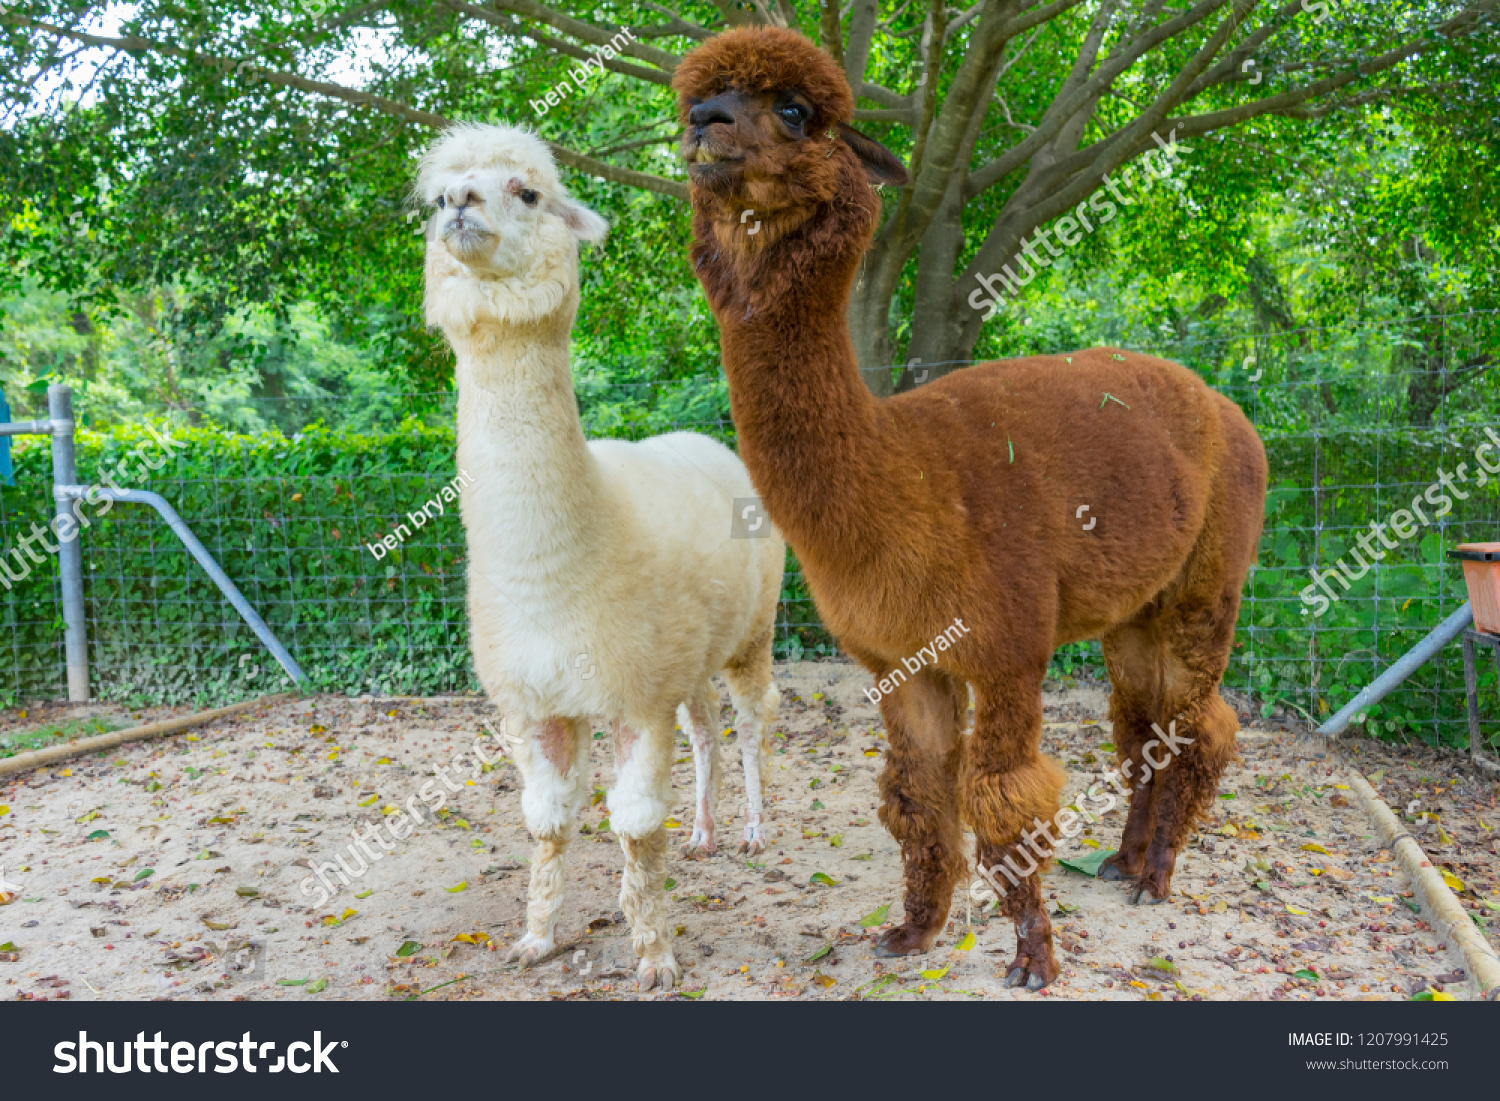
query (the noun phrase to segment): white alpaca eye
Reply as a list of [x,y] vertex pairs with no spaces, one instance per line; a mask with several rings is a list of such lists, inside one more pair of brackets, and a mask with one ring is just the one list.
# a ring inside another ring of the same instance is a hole
[[529,206],[534,205],[538,199],[538,192],[532,189],[521,189],[520,196],[523,202]]
[[436,205],[441,209],[445,207],[445,197],[440,195],[436,200]]

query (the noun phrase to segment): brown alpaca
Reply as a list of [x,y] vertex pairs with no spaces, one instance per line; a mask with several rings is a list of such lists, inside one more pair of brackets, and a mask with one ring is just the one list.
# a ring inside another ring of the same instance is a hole
[[[718,321],[740,451],[771,517],[795,550],[824,621],[845,649],[894,690],[879,702],[890,740],[879,817],[902,846],[907,886],[905,922],[881,938],[883,956],[924,952],[944,925],[955,886],[966,873],[960,822],[976,830],[978,861],[988,870],[1010,858],[1024,876],[1000,900],[1017,927],[1018,949],[1007,982],[1039,989],[1058,975],[1037,871],[1022,841],[1055,816],[1064,773],[1040,753],[1041,683],[1052,650],[1069,641],[1100,637],[1114,689],[1110,709],[1120,766],[1136,778],[1121,848],[1104,874],[1138,881],[1135,897],[1167,898],[1177,852],[1215,794],[1218,776],[1234,750],[1237,718],[1217,692],[1231,646],[1243,578],[1256,553],[1267,475],[1263,448],[1241,411],[1181,365],[1109,348],[984,364],[882,402],[861,383],[845,319],[849,292],[881,207],[870,183],[905,184],[905,168],[885,148],[848,127],[854,103],[843,74],[827,55],[792,31],[757,27],[726,32],[688,54],[675,75],[694,213],[693,262]],[[1181,754],[1151,775],[1143,770],[1155,723],[1174,723]],[[967,631],[908,678],[904,664],[958,620]],[[976,702],[972,738],[961,738],[969,686]]]

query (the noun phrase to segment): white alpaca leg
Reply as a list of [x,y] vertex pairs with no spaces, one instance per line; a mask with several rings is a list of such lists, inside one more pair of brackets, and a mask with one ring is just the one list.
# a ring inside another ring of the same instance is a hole
[[525,935],[511,947],[507,957],[529,967],[550,955],[555,948],[555,926],[562,903],[565,879],[565,855],[573,824],[589,790],[588,775],[590,732],[584,724],[568,719],[552,718],[526,727],[521,744],[511,747],[523,781],[522,807],[525,823],[537,842],[533,852],[528,897]]
[[632,944],[640,960],[638,967],[638,988],[644,991],[658,985],[666,991],[680,982],[681,971],[670,949],[665,890],[667,837],[663,824],[671,790],[670,759],[672,750],[671,725],[668,721],[655,730],[640,735],[619,723],[614,724],[617,778],[608,798],[612,829],[619,835],[626,860],[621,886],[620,906],[632,927]]
[[681,970],[670,948],[665,887],[667,836],[662,826],[645,838],[620,838],[626,860],[619,903],[632,927],[632,945],[640,958],[638,966],[638,989],[647,991],[658,985],[664,990],[671,990],[681,979]]
[[715,818],[722,777],[718,739],[716,730],[718,706],[717,693],[709,682],[696,692],[686,705],[679,707],[679,716],[684,730],[688,732],[692,748],[695,767],[695,817],[692,835],[681,851],[684,857],[714,854],[717,850],[715,835]]
[[771,728],[780,696],[771,678],[771,651],[768,638],[765,646],[756,650],[753,658],[743,666],[724,670],[736,711],[737,733],[745,776],[746,798],[744,833],[739,850],[741,854],[755,855],[765,851],[763,793],[769,781],[771,762]]

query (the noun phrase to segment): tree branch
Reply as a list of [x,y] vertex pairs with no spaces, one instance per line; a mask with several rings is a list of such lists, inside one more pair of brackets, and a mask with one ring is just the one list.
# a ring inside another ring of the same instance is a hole
[[[359,106],[366,106],[400,119],[435,129],[445,128],[451,121],[444,116],[421,110],[388,98],[324,81],[313,80],[290,73],[262,68],[248,59],[223,58],[186,48],[132,36],[112,37],[90,35],[19,16],[7,15],[0,19],[86,44],[130,54],[152,53],[183,58],[226,73],[249,73],[248,79],[280,87],[292,88]],[[613,182],[640,188],[687,201],[689,189],[682,182],[608,164],[549,141],[549,147],[558,161],[584,173]]]
[[[626,29],[609,23],[598,26],[575,19],[530,0],[492,0],[496,7],[522,17],[546,24],[571,37],[598,46],[610,44],[612,40]],[[673,72],[680,60],[676,55],[652,46],[631,42],[627,39],[625,45],[614,47],[620,52],[655,65],[668,73]],[[471,13],[480,18],[486,17],[478,14],[488,10],[464,4],[463,9],[473,9]],[[450,2],[449,6],[458,7],[457,2]]]
[[458,0],[441,0],[446,6],[459,13],[490,24],[511,34],[529,38],[560,53],[583,60],[599,59],[608,70],[667,87],[671,85],[671,73],[602,57],[573,44],[544,34],[495,12]]

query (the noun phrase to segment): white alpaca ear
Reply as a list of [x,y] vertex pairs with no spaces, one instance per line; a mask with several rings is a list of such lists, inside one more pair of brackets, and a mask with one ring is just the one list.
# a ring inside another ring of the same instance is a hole
[[576,201],[569,198],[555,198],[548,201],[548,210],[560,218],[577,239],[587,242],[596,243],[603,240],[608,230],[608,224],[602,217]]

